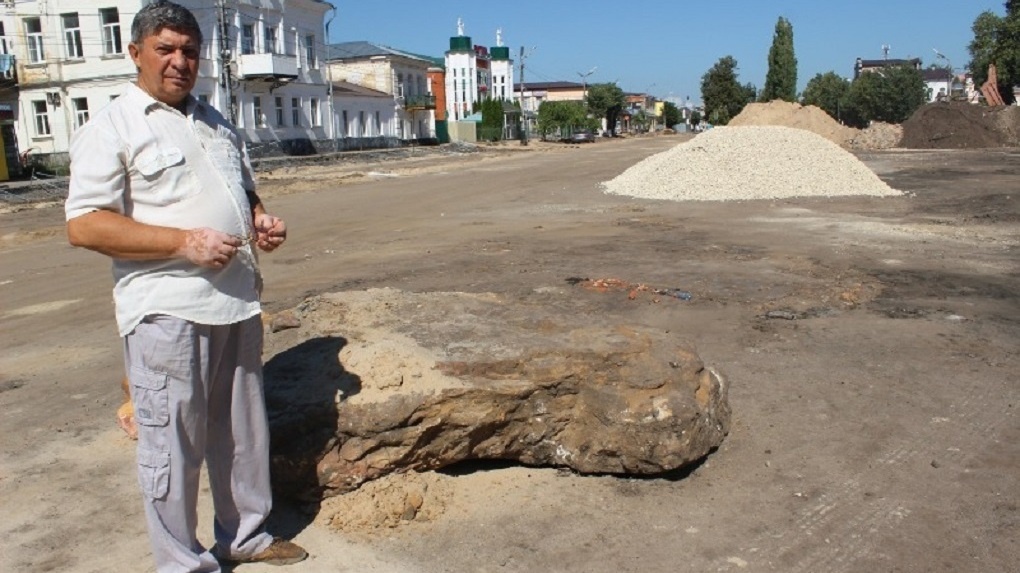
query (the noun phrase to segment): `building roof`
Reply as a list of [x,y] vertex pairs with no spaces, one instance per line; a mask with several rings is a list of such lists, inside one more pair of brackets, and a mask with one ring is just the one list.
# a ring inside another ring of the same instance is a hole
[[331,44],[327,46],[328,60],[367,58],[382,56],[394,56],[423,61],[432,65],[444,66],[445,62],[443,58],[421,55],[396,49],[391,47],[366,41],[353,41]]
[[[563,81],[555,81],[551,82],[523,82],[526,89],[531,91],[550,90],[576,90],[583,89],[584,85],[580,83]],[[520,82],[514,85],[514,91],[520,91],[521,87]]]
[[919,67],[922,63],[921,58],[914,58],[910,59],[882,59],[870,60],[858,59],[857,63],[857,67],[861,69],[879,68],[883,67],[898,66],[910,66]]
[[351,96],[370,97],[390,99],[394,97],[390,94],[345,81],[333,81],[333,96]]
[[924,81],[929,82],[943,82],[948,81],[951,77],[949,70],[942,68],[935,68],[933,69],[925,69],[921,70],[921,74]]

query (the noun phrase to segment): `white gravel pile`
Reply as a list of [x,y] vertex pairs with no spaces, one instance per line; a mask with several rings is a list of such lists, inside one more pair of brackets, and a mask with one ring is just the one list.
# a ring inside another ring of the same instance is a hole
[[903,194],[891,188],[857,158],[834,143],[809,131],[781,126],[742,126],[713,128],[682,144],[637,163],[612,180],[601,184],[607,193],[643,198],[682,201],[732,201],[802,197],[826,197],[855,195],[898,196]]

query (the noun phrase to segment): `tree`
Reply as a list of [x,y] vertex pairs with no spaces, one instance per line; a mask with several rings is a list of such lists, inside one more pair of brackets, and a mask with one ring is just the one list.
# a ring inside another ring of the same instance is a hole
[[482,120],[478,127],[478,139],[485,141],[497,141],[502,140],[504,129],[504,113],[501,101],[488,98],[481,103],[480,107],[482,115]]
[[671,102],[667,101],[663,105],[663,117],[666,128],[672,128],[678,124],[683,122],[683,117],[678,107]]
[[989,11],[984,12],[978,16],[972,27],[974,38],[968,48],[972,58],[969,64],[976,85],[982,85],[988,78],[988,68],[991,63],[996,66],[999,93],[1007,104],[1014,101],[1012,86],[1020,82],[1020,2],[1015,0],[1005,2],[1006,14],[1003,18]]
[[702,116],[700,111],[694,110],[691,115],[691,123],[692,127],[696,127],[700,124],[702,120]]
[[612,136],[616,136],[616,126],[619,115],[625,105],[626,99],[623,91],[616,83],[601,83],[588,85],[586,101],[589,113],[596,118],[605,118],[607,128]]
[[829,115],[838,121],[842,121],[842,113],[846,108],[846,101],[850,88],[850,82],[832,71],[823,74],[819,73],[808,82],[802,96],[801,103],[806,106],[813,105],[823,110]]
[[755,87],[751,84],[741,85],[737,79],[737,61],[731,56],[724,56],[710,70],[703,75],[701,85],[702,99],[709,122],[718,125],[724,125],[737,115],[749,103],[754,100]]
[[776,25],[772,44],[768,56],[768,69],[764,85],[759,100],[765,102],[776,100],[782,100],[790,102],[796,101],[797,68],[797,62],[794,51],[792,24],[785,17],[780,17]]
[[907,119],[920,107],[927,103],[927,90],[926,85],[919,71],[909,66],[890,66],[876,71],[863,73],[851,84],[847,99],[845,118],[849,124],[859,127],[866,127],[870,121],[880,121],[890,123],[901,123]]
[[594,129],[595,120],[587,116],[587,111],[583,103],[579,101],[545,101],[538,108],[538,131],[543,135],[555,132],[559,135],[564,135],[568,132],[578,129]]

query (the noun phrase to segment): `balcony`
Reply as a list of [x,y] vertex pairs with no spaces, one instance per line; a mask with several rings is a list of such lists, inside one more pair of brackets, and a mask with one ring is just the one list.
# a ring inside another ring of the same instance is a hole
[[435,96],[430,94],[419,94],[405,97],[404,100],[404,108],[408,111],[415,111],[434,110],[436,107]]
[[249,80],[263,79],[276,81],[292,79],[298,77],[297,56],[269,53],[260,54],[244,54],[239,56],[237,69],[237,73],[240,79]]

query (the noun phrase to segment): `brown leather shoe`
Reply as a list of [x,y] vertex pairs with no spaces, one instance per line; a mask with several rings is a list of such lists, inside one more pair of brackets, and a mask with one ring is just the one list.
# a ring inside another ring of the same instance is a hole
[[271,544],[264,550],[250,557],[220,557],[221,561],[234,564],[251,563],[260,563],[279,566],[293,564],[302,561],[308,557],[308,553],[300,546],[290,541],[279,538],[274,538]]

